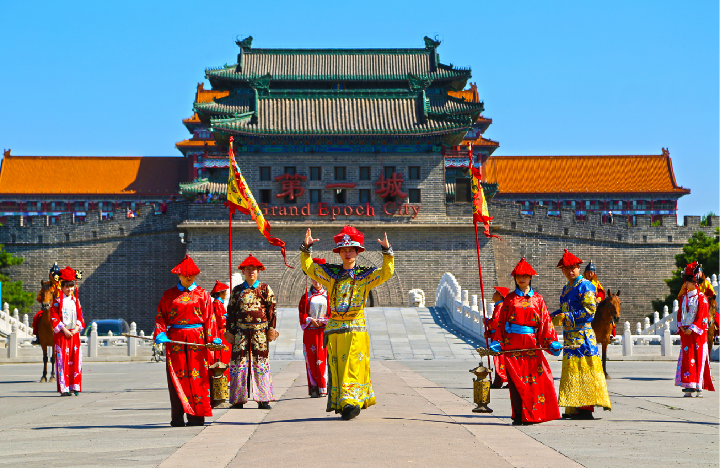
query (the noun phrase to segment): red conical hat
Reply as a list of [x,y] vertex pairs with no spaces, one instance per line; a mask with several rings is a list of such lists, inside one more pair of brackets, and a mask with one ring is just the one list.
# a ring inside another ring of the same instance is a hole
[[582,260],[575,256],[566,249],[565,248],[563,256],[557,265],[557,268],[561,268],[564,266],[572,266],[582,264],[583,262]]
[[201,273],[201,270],[197,266],[189,255],[186,255],[184,259],[174,268],[171,271],[171,273],[180,275],[185,276],[195,276]]
[[257,259],[251,254],[239,265],[238,269],[243,269],[247,266],[250,266],[255,267],[262,271],[266,270],[265,269],[264,265]]
[[497,286],[493,288],[496,290],[504,299],[506,297],[509,292],[509,288],[501,287]]
[[696,261],[687,265],[684,270],[684,275],[687,276],[693,276],[697,275],[698,271],[698,262]]
[[523,256],[511,273],[512,276],[525,275],[533,276],[538,274],[527,261]]
[[354,247],[358,248],[358,252],[363,252],[365,249],[363,244],[364,240],[364,234],[352,226],[345,226],[340,233],[334,236],[334,240],[337,246],[332,251],[338,254],[341,247]]
[[218,280],[216,280],[216,284],[211,292],[211,296],[212,295],[225,290],[229,290],[229,286],[223,283],[222,283]]

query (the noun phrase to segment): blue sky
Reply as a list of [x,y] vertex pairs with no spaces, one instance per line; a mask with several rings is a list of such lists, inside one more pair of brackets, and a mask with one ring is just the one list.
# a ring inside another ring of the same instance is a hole
[[661,147],[669,147],[678,183],[693,191],[679,201],[680,215],[719,212],[718,1],[537,1],[444,3],[435,1],[294,2],[156,1],[56,2],[2,2],[0,101],[1,108],[0,145],[19,155],[179,155],[173,144],[188,135],[180,120],[190,116],[196,83],[203,81],[204,68],[236,61],[235,37],[253,35],[256,47],[422,47],[425,34],[443,40],[439,51],[442,62],[471,67],[486,109],[485,115],[495,121],[485,135],[501,143],[496,155],[661,154]]

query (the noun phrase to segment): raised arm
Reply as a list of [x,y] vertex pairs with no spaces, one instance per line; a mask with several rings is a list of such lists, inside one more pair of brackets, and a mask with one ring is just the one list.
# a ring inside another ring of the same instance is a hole
[[378,286],[391,278],[394,273],[394,253],[391,246],[388,241],[386,232],[383,240],[377,239],[382,249],[383,259],[383,264],[381,269],[374,271],[366,288],[371,289]]

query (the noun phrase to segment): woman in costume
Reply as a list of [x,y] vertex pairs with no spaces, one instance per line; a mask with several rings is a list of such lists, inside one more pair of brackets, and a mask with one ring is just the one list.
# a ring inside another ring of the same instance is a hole
[[[508,288],[496,286],[492,299],[494,303],[492,316],[485,321],[486,333],[486,340],[492,340],[497,329],[500,312],[504,299],[510,293]],[[504,354],[493,356],[495,371],[495,377],[490,388],[500,389],[503,384],[508,382],[506,372]]]
[[594,420],[593,413],[595,405],[610,410],[612,409],[595,335],[591,325],[596,309],[596,300],[595,287],[580,274],[580,265],[584,262],[565,249],[564,255],[557,264],[568,281],[561,294],[560,301],[561,308],[552,314],[555,325],[562,325],[565,346],[578,346],[578,349],[564,349],[558,405],[566,408],[563,418]]
[[505,297],[499,312],[498,323],[493,342],[489,348],[495,351],[530,350],[504,354],[507,375],[511,401],[513,425],[529,424],[561,419],[555,392],[552,374],[543,352],[537,348],[548,348],[553,355],[559,356],[562,346],[558,341],[547,307],[542,296],[534,291],[531,286],[532,276],[538,274],[523,257],[510,274],[515,278],[516,289]]
[[710,369],[710,364],[707,343],[708,339],[709,307],[708,299],[699,289],[697,285],[698,267],[697,261],[686,266],[684,273],[684,288],[686,292],[681,300],[677,318],[678,330],[681,340],[681,346],[675,380],[675,385],[681,387],[685,397],[702,396],[702,389],[714,391]]
[[301,262],[303,271],[312,279],[324,286],[329,293],[330,317],[324,333],[328,357],[328,370],[330,387],[326,411],[340,413],[344,420],[350,420],[359,415],[360,411],[376,403],[370,376],[370,345],[364,310],[370,290],[391,278],[394,272],[394,261],[393,252],[386,235],[383,241],[378,239],[382,249],[383,259],[382,268],[362,267],[356,264],[357,255],[364,251],[364,234],[350,226],[346,226],[334,238],[335,246],[333,252],[340,254],[342,265],[314,264],[311,254],[311,245],[319,239],[313,239],[309,228],[301,249]]
[[[329,301],[327,291],[322,285],[315,280],[311,280],[311,287],[301,298],[298,306],[300,325],[303,331],[303,351],[306,363],[309,395],[314,398],[327,395],[327,353],[323,341],[323,336],[328,320]],[[313,259],[314,263],[323,265],[327,262],[323,259]]]
[[[166,371],[171,407],[171,427],[185,427],[184,414],[187,414],[187,426],[204,426],[204,418],[212,415],[208,365],[210,353],[205,344],[221,344],[217,336],[217,327],[211,298],[208,292],[195,284],[195,277],[202,272],[187,254],[184,259],[170,272],[178,276],[179,281],[177,285],[165,291],[159,303],[155,323],[154,337],[157,344],[166,343]],[[169,341],[200,344],[193,346],[186,344],[169,343]]]
[[228,306],[227,327],[226,338],[229,343],[233,343],[230,366],[230,403],[236,408],[241,408],[250,400],[257,401],[259,409],[271,409],[269,402],[274,400],[272,379],[269,361],[269,342],[277,338],[276,325],[276,302],[274,294],[268,285],[258,280],[259,271],[266,269],[262,263],[250,254],[238,267],[243,273],[245,281],[234,288]]
[[[213,300],[213,308],[218,331],[217,335],[221,340],[224,349],[217,351],[211,352],[214,358],[212,363],[221,362],[229,365],[231,353],[231,345],[225,338],[227,313],[224,303],[229,291],[229,286],[216,280],[216,284],[210,294]],[[229,383],[229,366],[225,373]]]
[[81,306],[79,300],[73,293],[76,287],[77,272],[69,266],[59,272],[60,290],[54,301],[50,312],[51,322],[54,333],[54,354],[55,358],[58,392],[63,396],[78,395],[82,390],[82,348],[79,334],[85,326]]

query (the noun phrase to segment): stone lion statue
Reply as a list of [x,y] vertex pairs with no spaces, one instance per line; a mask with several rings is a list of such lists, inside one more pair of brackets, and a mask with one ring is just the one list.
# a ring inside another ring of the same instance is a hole
[[423,290],[419,289],[413,289],[408,292],[409,306],[414,307],[425,307],[425,294]]

